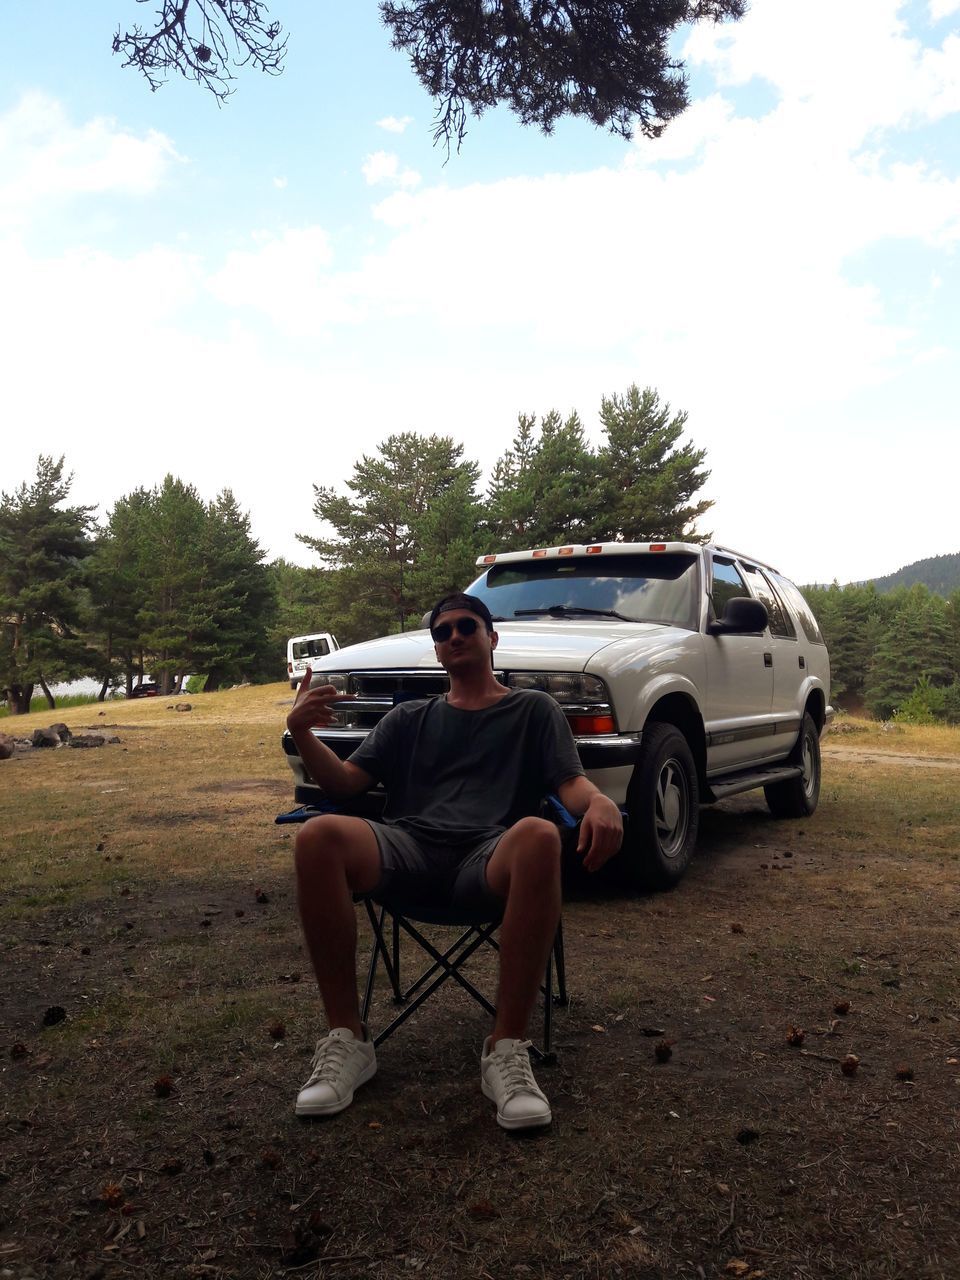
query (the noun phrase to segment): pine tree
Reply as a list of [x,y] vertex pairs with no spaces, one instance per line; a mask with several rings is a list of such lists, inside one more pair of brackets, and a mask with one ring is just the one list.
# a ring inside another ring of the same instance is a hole
[[79,631],[82,610],[83,563],[94,547],[90,537],[93,507],[66,505],[73,477],[63,475],[64,459],[40,455],[34,482],[21,484],[13,494],[0,493],[0,682],[11,713],[20,714],[29,711],[34,686],[40,684],[51,707],[56,705],[47,685],[56,681],[71,679],[83,672],[88,657]]
[[213,619],[212,627],[195,635],[191,664],[206,674],[205,691],[215,690],[223,684],[266,675],[271,669],[271,653],[267,638],[269,621],[276,608],[276,598],[271,580],[263,561],[263,552],[251,534],[249,516],[241,511],[231,490],[224,490],[207,508],[203,546],[204,566],[201,594],[207,601],[206,615]]
[[[418,626],[421,614],[433,603],[432,593],[461,587],[464,564],[475,556],[478,548],[476,483],[480,472],[475,462],[463,460],[463,447],[447,437],[406,432],[387,437],[375,456],[361,456],[347,485],[353,496],[337,494],[333,489],[315,485],[314,515],[333,526],[334,537],[297,536],[331,567],[339,570],[330,590],[336,606],[335,630],[366,635],[405,630],[411,624]],[[430,560],[431,549],[443,551],[443,562],[434,568]]]
[[142,646],[148,656],[151,672],[158,678],[163,695],[172,692],[176,675],[182,676],[194,668],[196,651],[216,625],[218,603],[210,590],[204,590],[206,509],[195,488],[168,474],[162,485],[152,491],[144,521],[142,573],[145,587],[145,602],[139,613]]
[[85,568],[89,601],[85,616],[85,628],[91,652],[91,672],[102,682],[98,699],[103,700],[110,685],[123,681],[128,697],[132,690],[135,675],[144,678],[140,614],[146,603],[146,580],[144,570],[148,562],[148,553],[144,544],[145,522],[152,499],[149,492],[141,488],[117,501],[96,541],[96,547]]
[[634,383],[623,396],[603,397],[600,415],[607,441],[598,454],[601,481],[601,501],[598,507],[597,540],[645,541],[652,540],[687,540],[696,537],[695,523],[713,504],[706,500],[694,501],[694,496],[711,474],[701,468],[707,452],[690,444],[678,445],[689,415],[682,411],[673,415],[669,404],[660,402],[658,393],[649,386],[641,391]]
[[887,595],[897,609],[881,636],[868,670],[864,698],[872,714],[886,720],[914,690],[920,677],[925,677],[934,688],[950,685],[952,674],[949,658],[950,633],[945,601],[921,585]]
[[881,636],[887,624],[886,617],[889,611],[873,584],[840,586],[835,581],[829,589],[806,587],[804,592],[818,620],[828,648],[831,670],[831,698],[840,705],[856,708],[863,700],[865,680]]
[[593,540],[598,500],[596,460],[587,442],[582,424],[576,412],[563,419],[558,411],[550,410],[539,424],[535,415],[520,414],[514,444],[496,462],[488,489],[485,520],[490,545],[502,550]]

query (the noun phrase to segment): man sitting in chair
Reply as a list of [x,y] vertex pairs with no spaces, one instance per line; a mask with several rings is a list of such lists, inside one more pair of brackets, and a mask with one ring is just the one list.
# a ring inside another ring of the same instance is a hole
[[543,1126],[552,1120],[549,1103],[533,1077],[525,1035],[561,913],[560,838],[556,825],[535,815],[544,796],[554,791],[568,810],[582,817],[578,846],[587,870],[596,871],[620,848],[623,821],[616,805],[585,778],[569,726],[557,703],[544,692],[505,689],[494,677],[492,656],[498,640],[489,609],[479,598],[456,593],[438,601],[429,621],[438,660],[450,676],[450,691],[444,698],[403,702],[392,709],[345,762],[312,735],[311,727],[329,725],[345,697],[329,685],[313,687],[308,669],[287,723],[308,774],[335,800],[346,800],[382,781],[388,800],[382,822],[331,813],[308,820],[297,834],[295,857],[300,915],[330,1030],[318,1043],[310,1075],[295,1101],[298,1116],[329,1116],[351,1105],[355,1089],[376,1074],[375,1047],[360,1019],[357,994],[355,894],[401,894],[408,903],[417,892],[454,906],[489,906],[502,917],[495,1024],[481,1051],[482,1092],[497,1103],[497,1122],[507,1130]]

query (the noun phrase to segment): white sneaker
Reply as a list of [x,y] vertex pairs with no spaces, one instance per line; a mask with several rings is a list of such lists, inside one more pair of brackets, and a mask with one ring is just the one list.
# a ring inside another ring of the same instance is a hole
[[353,1101],[355,1089],[373,1077],[377,1068],[374,1044],[364,1026],[364,1040],[359,1040],[348,1028],[335,1028],[317,1043],[310,1076],[297,1095],[294,1113],[299,1116],[316,1116],[333,1115],[347,1108]]
[[552,1116],[549,1102],[535,1081],[528,1052],[531,1042],[527,1040],[501,1039],[493,1046],[489,1037],[484,1042],[481,1061],[481,1084],[484,1095],[497,1103],[497,1121],[501,1127],[511,1130],[545,1126],[551,1124]]

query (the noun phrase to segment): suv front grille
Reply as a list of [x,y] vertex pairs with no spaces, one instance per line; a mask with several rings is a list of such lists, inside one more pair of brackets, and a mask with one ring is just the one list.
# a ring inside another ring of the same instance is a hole
[[449,678],[444,671],[428,671],[420,673],[378,672],[359,672],[351,672],[348,677],[348,691],[363,699],[384,699],[386,711],[393,703],[393,695],[398,692],[419,697],[431,697],[446,693],[449,688]]
[[371,730],[393,706],[397,694],[402,695],[400,700],[441,696],[449,690],[449,679],[445,671],[354,671],[347,675],[346,692],[355,696],[356,701],[337,709],[338,721],[333,728]]

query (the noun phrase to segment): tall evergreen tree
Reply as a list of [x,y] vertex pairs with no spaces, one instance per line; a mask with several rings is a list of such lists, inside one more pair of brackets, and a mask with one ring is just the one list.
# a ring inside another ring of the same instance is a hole
[[881,636],[892,612],[872,584],[841,587],[835,581],[830,588],[804,587],[804,593],[819,622],[830,655],[831,675],[831,698],[846,707],[858,707],[863,701],[865,681]]
[[936,689],[950,684],[953,676],[949,660],[950,633],[945,600],[919,585],[885,597],[894,603],[896,610],[880,638],[868,670],[865,688],[866,705],[873,715],[886,720],[912,692],[922,676]]
[[650,387],[640,390],[634,383],[623,396],[614,395],[602,398],[600,415],[607,443],[599,450],[602,500],[598,507],[597,540],[645,541],[652,540],[686,540],[697,537],[694,525],[713,503],[695,499],[710,473],[701,469],[707,451],[678,443],[685,429],[688,415],[684,412],[672,413],[669,403],[661,403],[658,393]]
[[[344,632],[362,630],[365,635],[402,630],[419,623],[420,614],[432,603],[430,592],[462,585],[464,564],[476,554],[478,513],[476,491],[479,469],[474,462],[463,459],[463,447],[447,437],[406,432],[387,437],[374,456],[363,455],[354,466],[353,477],[346,483],[353,495],[340,495],[330,488],[315,485],[314,515],[333,526],[334,537],[297,536],[330,566],[339,570],[333,591]],[[444,551],[444,561],[436,570],[429,568],[430,543]]]
[[513,444],[496,462],[488,489],[486,522],[491,546],[506,550],[570,542],[635,541],[696,538],[695,522],[713,504],[693,498],[710,474],[701,467],[706,451],[678,443],[687,421],[686,413],[673,414],[651,388],[641,391],[634,385],[622,396],[603,397],[600,414],[606,441],[596,452],[590,449],[581,421],[575,413],[563,420],[554,409],[538,425],[535,415],[521,415]]
[[488,489],[486,522],[491,544],[500,549],[516,549],[592,539],[598,501],[596,460],[589,447],[579,415],[572,413],[564,421],[558,411],[550,410],[538,425],[536,416],[520,414],[514,443],[496,463]]
[[35,684],[41,684],[50,706],[56,705],[47,685],[55,681],[70,679],[83,672],[87,656],[79,631],[82,610],[83,562],[91,551],[92,506],[67,506],[72,477],[63,475],[64,459],[40,455],[34,482],[21,484],[12,494],[0,493],[0,680],[10,712],[18,714],[28,712]]
[[144,676],[140,615],[146,603],[146,582],[145,569],[150,560],[145,541],[145,527],[152,500],[151,493],[141,488],[118,500],[111,511],[106,526],[97,539],[95,551],[87,563],[86,573],[89,601],[85,617],[85,628],[91,652],[91,672],[102,682],[98,699],[103,700],[110,685],[124,681],[127,696],[131,693],[135,676]]
[[276,608],[276,598],[260,546],[251,535],[249,516],[241,511],[232,492],[226,489],[207,507],[203,546],[204,565],[201,593],[207,602],[206,614],[214,620],[211,628],[196,635],[192,658],[194,667],[206,674],[205,691],[215,690],[225,683],[268,674],[271,668],[267,631],[271,616]]
[[148,653],[151,671],[159,680],[162,694],[170,694],[176,677],[194,669],[197,649],[216,625],[218,603],[210,590],[204,591],[206,510],[195,488],[168,474],[161,486],[152,491],[143,529],[145,557],[142,570],[146,589],[145,602],[139,614],[142,647]]
[[487,491],[484,515],[484,522],[491,545],[503,550],[521,549],[531,544],[535,491],[534,461],[538,447],[536,416],[519,414],[518,429],[511,446],[498,460],[494,467]]

